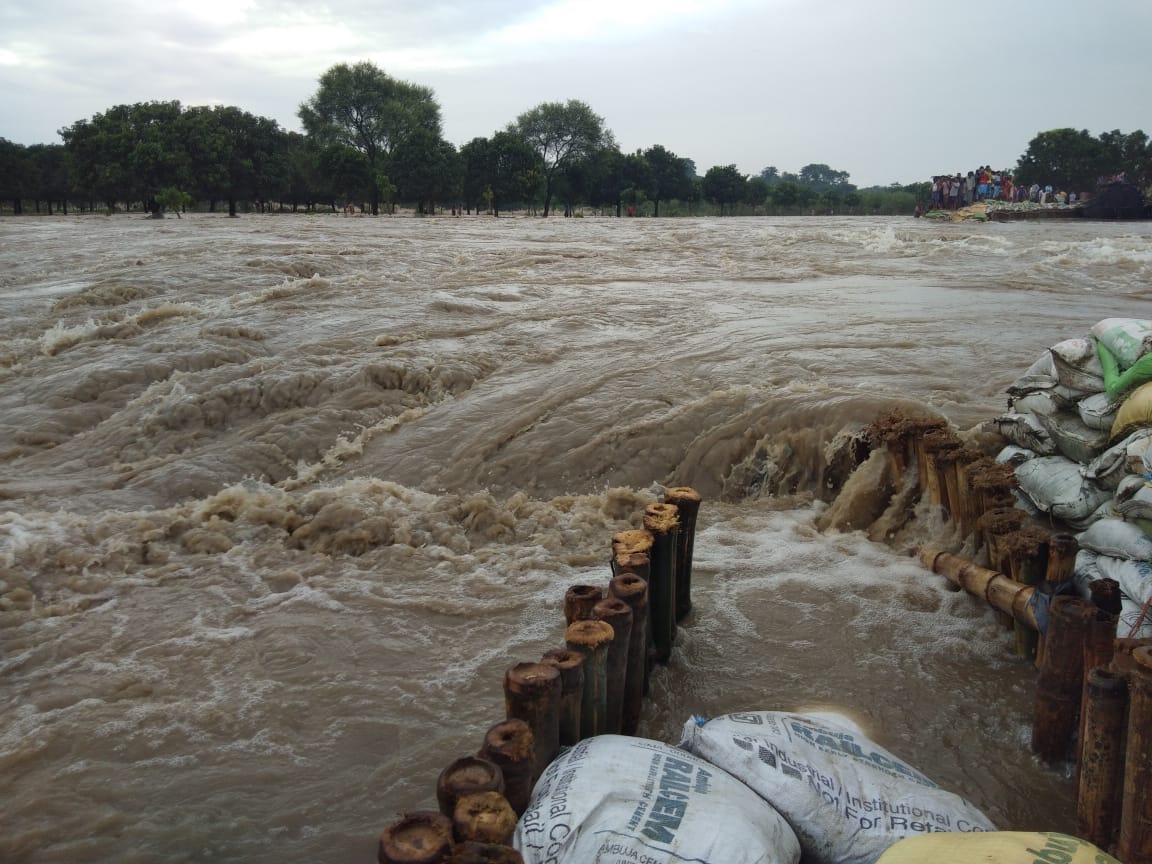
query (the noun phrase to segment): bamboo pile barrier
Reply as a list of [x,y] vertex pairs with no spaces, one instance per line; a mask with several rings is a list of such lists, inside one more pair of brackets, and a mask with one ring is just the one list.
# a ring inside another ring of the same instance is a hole
[[667,663],[674,647],[677,625],[691,610],[692,558],[701,496],[688,486],[668,487],[663,502],[648,505],[640,516],[643,528],[620,531],[611,536],[609,560],[610,580],[606,586],[575,584],[566,589],[563,604],[565,647],[547,650],[538,662],[517,662],[506,669],[503,682],[505,719],[489,727],[477,753],[456,759],[441,772],[436,785],[438,811],[416,811],[403,814],[379,834],[377,860],[382,864],[524,864],[521,855],[509,845],[518,818],[527,809],[533,786],[562,748],[599,734],[637,734],[652,662]]

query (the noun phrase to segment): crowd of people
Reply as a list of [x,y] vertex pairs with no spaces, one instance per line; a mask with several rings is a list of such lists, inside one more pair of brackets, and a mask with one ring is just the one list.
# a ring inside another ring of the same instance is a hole
[[1061,189],[1054,189],[1052,185],[1033,184],[1029,186],[1015,183],[1014,179],[1007,171],[995,170],[986,165],[966,174],[940,175],[932,177],[930,209],[955,210],[978,201],[991,200],[996,201],[1071,204],[1077,202],[1077,192],[1068,193]]

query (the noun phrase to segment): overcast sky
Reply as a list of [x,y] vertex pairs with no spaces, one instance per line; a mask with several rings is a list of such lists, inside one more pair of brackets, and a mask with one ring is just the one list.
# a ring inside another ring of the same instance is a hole
[[751,175],[770,165],[789,172],[813,162],[848,171],[857,186],[917,181],[934,173],[1013,165],[1037,132],[1058,127],[1152,132],[1152,0],[571,0],[4,0],[0,5],[0,136],[21,144],[59,143],[58,129],[117,105],[155,100],[234,105],[298,131],[297,106],[315,92],[319,75],[335,63],[371,60],[390,75],[433,88],[442,110],[445,138],[457,145],[492,134],[540,102],[581,99],[602,116],[625,152],[658,144],[695,161],[698,171],[731,163]]

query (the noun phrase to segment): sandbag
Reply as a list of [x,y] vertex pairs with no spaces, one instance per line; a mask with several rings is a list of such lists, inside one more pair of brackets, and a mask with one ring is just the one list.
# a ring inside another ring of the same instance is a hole
[[1002,437],[1012,443],[1041,455],[1053,455],[1056,451],[1056,445],[1050,434],[1044,427],[1036,415],[1008,413],[997,418],[995,422]]
[[1111,431],[1113,440],[1123,437],[1138,429],[1152,427],[1152,382],[1136,388],[1123,402],[1118,412]]
[[1120,516],[1131,521],[1152,519],[1152,485],[1144,476],[1128,475],[1116,488],[1113,499],[1114,508]]
[[1059,384],[1071,389],[1092,393],[1105,391],[1104,372],[1093,341],[1089,338],[1079,338],[1062,341],[1050,348]]
[[786,818],[801,842],[805,864],[870,864],[901,837],[936,831],[995,831],[991,822],[975,807],[956,794],[940,789],[933,781],[869,739],[851,725],[809,715],[780,712],[735,713],[708,721],[690,720],[684,728],[681,746],[726,770],[758,792]]
[[1080,400],[1077,404],[1077,411],[1082,422],[1090,428],[1110,432],[1121,404],[1120,400],[1114,400],[1106,393],[1098,393]]
[[1092,335],[1111,352],[1118,362],[1121,371],[1128,369],[1152,349],[1152,322],[1145,320],[1122,318],[1109,318],[1100,321],[1091,328]]
[[1121,441],[1101,453],[1086,466],[1085,475],[1103,489],[1115,489],[1128,475],[1147,473],[1152,467],[1147,461],[1152,445],[1152,429],[1137,430]]
[[1043,416],[1054,414],[1064,409],[1067,404],[1065,400],[1057,396],[1054,390],[1043,390],[1026,394],[1019,397],[1010,398],[1009,403],[1010,413]]
[[1030,393],[1055,388],[1059,383],[1054,358],[1049,350],[1033,363],[1025,373],[1014,381],[1007,389],[1008,394],[1012,397],[1024,396]]
[[1054,443],[1059,454],[1079,463],[1090,463],[1107,445],[1109,438],[1109,431],[1093,429],[1084,424],[1078,414],[1060,412],[1045,416],[1037,416],[1038,422],[1049,434]]
[[1014,445],[1008,445],[1001,450],[996,456],[995,461],[1002,464],[1009,464],[1016,466],[1031,459],[1036,458],[1037,454],[1033,451]]
[[1039,510],[1070,523],[1084,520],[1092,514],[1111,497],[1108,491],[1100,488],[1085,476],[1085,469],[1079,464],[1060,456],[1043,456],[1016,466],[1015,473],[1020,488]]
[[1098,553],[1085,549],[1080,549],[1075,559],[1072,578],[1072,582],[1080,596],[1086,599],[1091,599],[1091,583],[1103,578],[1098,566]]
[[1087,841],[1061,833],[1045,832],[988,832],[984,833],[955,833],[933,834],[906,838],[898,842],[881,856],[876,864],[988,864],[992,862],[999,864],[1121,864],[1117,860]]
[[1080,547],[1107,556],[1129,560],[1152,561],[1152,540],[1137,525],[1115,518],[1106,518],[1098,521],[1077,537]]
[[530,803],[517,825],[512,842],[527,864],[631,864],[642,861],[652,864],[680,864],[687,861],[714,864],[797,864],[800,854],[798,838],[781,815],[746,786],[708,762],[661,742],[624,736],[606,735],[587,739],[566,750],[548,766],[534,788]]

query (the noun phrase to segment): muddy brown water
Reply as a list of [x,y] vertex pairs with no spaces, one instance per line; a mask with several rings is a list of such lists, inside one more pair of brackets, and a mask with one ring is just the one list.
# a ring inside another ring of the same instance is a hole
[[371,861],[376,834],[399,810],[435,805],[435,776],[452,760],[475,751],[487,726],[501,718],[504,669],[562,644],[563,595],[570,584],[606,581],[610,534],[634,526],[664,485],[692,485],[702,493],[692,610],[669,665],[656,673],[640,733],[673,743],[691,715],[767,709],[839,711],[943,786],[968,797],[1002,828],[1073,830],[1070,767],[1041,765],[1028,754],[1034,678],[990,613],[902,554],[917,542],[946,539],[948,528],[928,518],[889,545],[815,528],[836,483],[824,453],[833,439],[897,405],[928,408],[964,430],[1000,411],[1005,386],[1054,342],[1081,335],[1103,316],[1152,317],[1152,230],[1144,223],[937,225],[909,219],[428,219],[277,215],[152,221],[128,216],[0,220],[0,773],[0,859],[9,862]]

